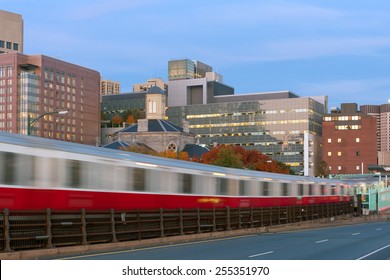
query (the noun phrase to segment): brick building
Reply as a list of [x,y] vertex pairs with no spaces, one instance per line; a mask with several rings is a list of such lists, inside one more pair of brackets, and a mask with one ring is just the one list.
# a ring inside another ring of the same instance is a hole
[[[14,52],[15,53],[5,53],[0,55],[0,131],[23,134],[29,134],[36,136],[86,144],[95,145],[100,134],[100,97],[99,93],[100,85],[100,75],[97,71],[46,56],[40,55],[26,55]],[[45,114],[59,111],[68,111],[65,115],[48,114],[41,118],[31,126],[31,121]]]
[[325,114],[323,117],[322,129],[323,141],[323,160],[328,164],[329,174],[353,174],[368,173],[368,164],[377,164],[377,131],[376,118],[365,114],[357,110],[357,104],[353,103],[341,104],[341,109],[333,109],[330,114]]

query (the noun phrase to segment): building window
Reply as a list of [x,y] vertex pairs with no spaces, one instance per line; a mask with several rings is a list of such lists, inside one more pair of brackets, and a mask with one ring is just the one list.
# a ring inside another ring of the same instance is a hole
[[330,172],[332,170],[332,166],[329,166],[328,169]]
[[360,156],[360,151],[356,151],[356,156]]
[[332,142],[331,138],[328,138],[328,143],[331,143]]
[[360,142],[360,138],[356,138],[356,143],[359,143]]
[[338,143],[341,143],[342,142],[340,137],[339,139],[338,137]]
[[338,166],[338,170],[341,171],[342,167],[340,166]]
[[339,157],[342,156],[342,152],[340,150],[337,154]]
[[5,41],[1,40],[0,41],[0,48],[5,48]]
[[6,42],[6,48],[8,49],[12,49],[12,43],[10,42]]
[[157,111],[157,104],[156,100],[150,99],[148,102],[149,109],[149,113],[156,113]]
[[332,152],[328,152],[328,156],[332,156]]
[[13,50],[18,51],[19,49],[19,45],[17,43],[13,43]]
[[331,121],[331,117],[326,117],[325,116],[324,121]]
[[356,167],[357,172],[358,171],[360,170],[360,166],[358,164]]

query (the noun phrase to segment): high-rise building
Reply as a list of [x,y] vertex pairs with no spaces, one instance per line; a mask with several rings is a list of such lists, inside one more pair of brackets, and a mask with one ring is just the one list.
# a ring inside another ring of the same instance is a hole
[[23,19],[21,15],[1,10],[0,11],[0,54],[5,53],[14,52],[18,52],[23,53]]
[[378,162],[379,165],[390,165],[390,104],[384,104],[380,105],[364,105],[360,106],[361,111],[366,114],[375,117],[377,121],[377,140]]
[[147,82],[140,84],[134,84],[133,87],[133,92],[146,92],[151,88],[155,86],[159,87],[161,89],[166,92],[169,85],[160,78],[151,78],[153,79],[148,79]]
[[323,160],[327,163],[330,174],[357,174],[368,173],[368,165],[373,165],[377,164],[377,131],[376,118],[358,111],[356,103],[341,104],[341,109],[333,109],[330,114],[325,114],[323,118],[322,128],[323,142],[322,150],[323,156]]
[[[18,53],[9,53],[0,55],[0,130],[12,133],[27,134],[49,138],[94,145],[100,135],[100,97],[99,93],[100,85],[100,74],[96,71],[56,59],[41,55],[26,55]],[[64,115],[57,115],[58,111],[68,112]]]
[[100,94],[102,95],[119,94],[120,92],[120,83],[115,81],[106,80],[102,79],[101,82],[101,90]]

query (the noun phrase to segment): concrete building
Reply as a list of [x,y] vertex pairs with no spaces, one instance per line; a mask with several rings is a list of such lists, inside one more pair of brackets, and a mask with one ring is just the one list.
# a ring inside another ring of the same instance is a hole
[[167,92],[168,86],[169,85],[160,78],[151,78],[153,79],[148,79],[147,82],[140,84],[134,84],[133,87],[133,92],[146,92],[151,88],[155,86],[159,87],[161,89],[166,92]]
[[377,140],[378,162],[379,165],[390,165],[390,104],[383,104],[381,105],[364,105],[360,106],[360,110],[364,113],[371,116],[375,117],[377,122]]
[[5,53],[16,52],[23,53],[23,19],[21,15],[1,10],[0,11],[0,54]]
[[102,79],[101,81],[101,85],[100,90],[101,88],[100,94],[103,95],[119,94],[120,92],[120,83],[115,81],[106,80]]
[[368,173],[368,165],[375,165],[377,162],[377,127],[376,118],[361,112],[357,110],[357,104],[353,103],[341,104],[341,109],[333,109],[330,114],[325,114],[323,118],[322,128],[323,138],[323,145],[322,149],[323,155],[323,159],[328,165],[329,170],[331,174],[359,174]]
[[[0,131],[23,134],[28,134],[29,130],[31,135],[92,145],[96,145],[100,135],[100,97],[99,93],[100,85],[100,74],[96,71],[80,66],[42,55],[26,55],[18,53],[9,53],[0,55]],[[66,115],[51,114],[59,111],[67,111]],[[42,117],[33,124],[32,123],[37,117]]]

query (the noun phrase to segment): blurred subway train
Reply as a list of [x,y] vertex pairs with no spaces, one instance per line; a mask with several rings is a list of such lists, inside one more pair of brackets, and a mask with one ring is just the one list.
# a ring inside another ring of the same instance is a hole
[[50,209],[55,210],[76,210],[80,209],[93,210],[113,209],[120,210],[139,209],[208,208],[267,207],[323,204],[353,201],[353,194],[349,185],[342,181],[319,178],[286,175],[239,169],[226,168],[215,166],[121,151],[30,136],[6,133],[0,133],[0,208],[14,210]]

